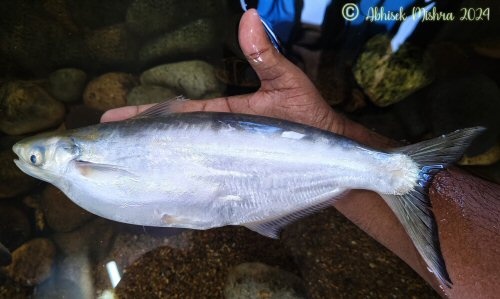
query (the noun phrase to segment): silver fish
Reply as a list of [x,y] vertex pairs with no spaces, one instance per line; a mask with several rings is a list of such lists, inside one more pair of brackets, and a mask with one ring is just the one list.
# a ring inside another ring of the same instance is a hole
[[349,189],[365,189],[374,191],[382,196],[401,222],[431,271],[447,286],[452,285],[440,250],[435,221],[427,194],[427,186],[435,173],[460,157],[467,146],[483,128],[479,127],[460,130],[442,137],[386,152],[375,150],[333,133],[293,122],[259,116],[227,113],[197,112],[176,114],[170,112],[167,102],[153,107],[132,119],[118,122],[106,123],[61,133],[48,133],[25,139],[13,146],[13,150],[20,158],[14,162],[25,173],[55,185],[77,204],[94,214],[117,221],[139,225],[204,229],[229,225],[242,225],[263,235],[276,238],[284,225],[332,204],[334,200]]

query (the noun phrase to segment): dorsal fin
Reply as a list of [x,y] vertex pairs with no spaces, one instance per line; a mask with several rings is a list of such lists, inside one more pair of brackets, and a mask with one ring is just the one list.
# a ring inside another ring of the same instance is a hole
[[134,118],[139,118],[158,117],[168,115],[177,112],[177,109],[181,103],[188,101],[190,100],[181,95],[176,97],[175,97],[159,103],[155,105],[136,115]]

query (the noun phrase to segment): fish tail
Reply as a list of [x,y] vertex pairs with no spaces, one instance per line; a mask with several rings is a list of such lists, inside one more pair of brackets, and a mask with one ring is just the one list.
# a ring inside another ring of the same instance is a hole
[[473,127],[456,131],[440,137],[397,149],[393,152],[409,155],[413,161],[417,163],[420,170],[414,189],[402,195],[381,194],[404,227],[418,251],[426,263],[430,271],[434,273],[442,284],[451,288],[452,282],[446,268],[445,262],[440,249],[437,226],[431,207],[431,203],[428,194],[428,188],[435,174],[460,158],[473,139],[486,129],[482,127]]

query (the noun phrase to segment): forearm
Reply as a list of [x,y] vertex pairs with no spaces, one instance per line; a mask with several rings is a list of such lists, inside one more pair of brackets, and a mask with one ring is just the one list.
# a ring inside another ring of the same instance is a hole
[[434,211],[438,225],[442,251],[446,261],[449,272],[454,284],[453,288],[448,292],[452,298],[493,298],[499,294],[500,289],[497,282],[500,271],[500,253],[498,247],[500,243],[500,230],[498,226],[500,217],[500,186],[480,179],[457,169],[453,169],[439,173],[434,180],[430,193]]
[[345,196],[337,201],[334,205],[341,213],[376,240],[398,256],[409,265],[430,284],[437,290],[438,283],[432,274],[426,270],[425,264],[418,253],[408,235],[401,224],[392,211],[380,196],[373,192],[362,190],[352,190]]

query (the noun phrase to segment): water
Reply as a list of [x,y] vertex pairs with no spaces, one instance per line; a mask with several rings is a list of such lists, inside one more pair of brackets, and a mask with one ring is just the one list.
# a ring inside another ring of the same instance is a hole
[[[286,227],[280,240],[268,239],[241,227],[228,227],[204,231],[165,229],[131,226],[99,218],[75,206],[56,188],[26,176],[15,168],[11,146],[20,139],[41,131],[82,126],[97,123],[102,113],[111,108],[132,104],[150,103],[180,94],[197,99],[248,93],[258,90],[259,82],[239,50],[236,33],[241,11],[238,2],[213,1],[99,1],[53,0],[33,3],[29,1],[3,1],[0,32],[0,241],[13,255],[11,264],[0,271],[0,298],[90,298],[114,296],[129,298],[219,298],[240,295],[246,290],[258,290],[261,298],[283,293],[314,298],[377,298],[398,297],[437,298],[438,294],[405,263],[332,208],[310,216]],[[366,22],[358,18],[346,23],[341,4],[328,7],[323,29],[309,25],[296,27],[285,44],[287,57],[302,68],[335,110],[380,133],[396,140],[413,142],[468,126],[484,125],[490,130],[469,149],[465,168],[483,178],[498,183],[500,164],[497,115],[500,111],[498,23],[498,5],[485,1],[440,1],[439,5],[426,1],[429,7],[474,19],[469,21],[449,20],[404,22]],[[2,249],[0,262],[7,264],[9,253]],[[359,5],[361,15],[368,12],[366,5]],[[405,7],[409,15],[413,11],[410,5]]]

